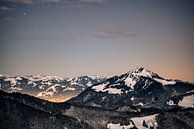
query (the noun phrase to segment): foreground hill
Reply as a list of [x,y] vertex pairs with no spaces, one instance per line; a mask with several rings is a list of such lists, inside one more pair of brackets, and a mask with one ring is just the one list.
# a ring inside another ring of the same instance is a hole
[[116,129],[142,129],[155,128],[162,129],[166,128],[177,129],[194,129],[194,122],[193,124],[194,116],[194,108],[182,108],[178,107],[166,110],[163,110],[155,108],[145,109],[143,107],[141,111],[133,112],[129,112],[112,110],[108,110],[100,108],[87,106],[82,106],[72,105],[68,103],[54,103],[39,99],[31,96],[18,93],[6,93],[0,90],[0,128],[3,129],[65,129]]

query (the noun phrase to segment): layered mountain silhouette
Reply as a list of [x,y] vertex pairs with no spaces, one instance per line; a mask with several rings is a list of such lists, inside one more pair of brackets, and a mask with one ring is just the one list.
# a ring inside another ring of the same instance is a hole
[[143,68],[138,68],[121,75],[112,77],[88,87],[75,97],[67,101],[60,103],[55,103],[40,99],[26,94],[16,93],[8,93],[0,90],[0,128],[3,129],[66,129],[162,129],[166,128],[177,129],[194,129],[194,85],[191,83],[175,80],[164,79],[157,74]]

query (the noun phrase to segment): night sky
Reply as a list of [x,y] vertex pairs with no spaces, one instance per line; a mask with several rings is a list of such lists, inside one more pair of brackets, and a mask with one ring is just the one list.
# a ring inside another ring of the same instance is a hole
[[13,76],[18,75],[56,75],[64,77],[71,77],[83,75],[97,75],[112,76],[116,74],[121,74],[137,67],[144,67],[159,74],[163,77],[188,81],[194,81],[194,0],[0,0],[0,73]]

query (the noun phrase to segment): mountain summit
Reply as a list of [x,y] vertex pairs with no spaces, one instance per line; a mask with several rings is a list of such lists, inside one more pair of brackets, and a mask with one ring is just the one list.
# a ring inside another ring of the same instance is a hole
[[112,94],[116,93],[115,94],[127,92],[134,90],[135,86],[140,82],[145,83],[144,86],[144,88],[154,82],[159,83],[163,85],[172,85],[176,83],[175,81],[164,79],[161,77],[157,75],[157,74],[145,69],[146,68],[139,68],[134,70],[133,70],[126,73],[120,76],[116,76],[112,78],[111,78],[104,82],[100,84],[96,85],[95,85],[91,88],[97,91],[105,92],[107,91]]
[[118,109],[126,106],[129,107],[134,107],[138,106],[145,107],[149,106],[160,108],[167,108],[173,105],[178,106],[180,105],[180,101],[184,99],[184,97],[189,96],[194,93],[194,85],[186,82],[173,80],[165,79],[159,76],[159,75],[144,68],[137,68],[126,73],[118,76],[114,76],[100,83],[94,85],[88,88],[79,95],[77,97],[73,98],[68,102],[78,104],[89,106],[95,106],[110,109]]

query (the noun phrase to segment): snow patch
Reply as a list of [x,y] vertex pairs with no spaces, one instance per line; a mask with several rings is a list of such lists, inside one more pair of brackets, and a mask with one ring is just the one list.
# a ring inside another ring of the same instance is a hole
[[156,116],[158,116],[158,114],[154,114],[154,115],[145,116],[141,117],[137,117],[131,118],[131,120],[129,124],[130,125],[121,125],[120,123],[116,124],[112,123],[108,123],[107,128],[112,129],[128,129],[137,127],[139,129],[150,129],[152,127],[155,129],[156,129],[158,125],[156,121]]
[[137,77],[137,76],[140,77],[140,76],[152,78],[152,77],[154,74],[154,73],[150,71],[143,68],[139,68],[137,69],[132,71],[131,74]]
[[92,89],[93,89],[98,92],[103,91],[101,92],[106,92],[104,91],[106,84],[107,86],[109,82],[105,82],[105,83],[100,84],[92,87]]
[[134,89],[134,84],[135,86],[136,82],[135,78],[132,78],[128,77],[124,80],[126,85],[128,86],[132,89]]
[[29,80],[27,84],[30,85],[32,85],[34,87],[36,84],[34,82],[30,81]]
[[138,106],[138,105],[143,107],[145,105],[141,102],[136,105]]
[[114,88],[110,88],[105,90],[106,92],[107,90],[109,94],[121,94],[122,93],[121,89]]
[[163,79],[154,78],[155,81],[159,82],[163,85],[173,85],[177,82],[173,81],[163,80]]
[[104,87],[109,83],[107,82],[96,86],[94,86],[91,88],[98,92],[101,92],[99,91],[103,92],[107,92],[107,90],[109,94],[121,94],[122,93],[121,89],[113,88],[108,88]]
[[135,96],[131,97],[132,102],[135,98],[133,97]]
[[50,87],[45,91],[39,93],[39,95],[38,93],[36,97],[47,96],[51,96],[55,93],[57,92],[56,87],[57,87],[61,86],[58,84],[56,84]]
[[134,123],[137,128],[140,129],[148,129],[144,126],[143,125],[143,124],[145,120],[145,124],[149,127],[147,128],[154,127],[152,128],[156,129],[158,125],[156,120],[156,116],[158,116],[158,114],[154,114],[154,115],[145,116],[141,117],[135,117],[130,119],[134,122]]
[[182,97],[184,98],[180,101],[179,101],[178,105],[186,108],[190,107],[194,108],[194,95],[192,95],[188,96]]
[[129,129],[134,127],[131,122],[129,125],[121,125],[120,123],[118,124],[110,123],[107,125],[108,129]]
[[72,91],[77,90],[74,88],[68,87],[62,91],[69,91],[67,90]]
[[177,104],[173,104],[175,103],[171,100],[170,100],[166,103],[171,106],[175,105]]
[[5,81],[9,81],[11,84],[11,86],[13,86],[17,84],[17,81],[15,79],[11,78],[6,78]]
[[92,86],[92,82],[90,80],[87,84],[89,87]]
[[10,92],[12,93],[13,92],[17,92],[22,90],[22,88],[16,87],[10,87]]
[[20,77],[16,77],[15,80],[19,80],[18,81],[23,79]]

